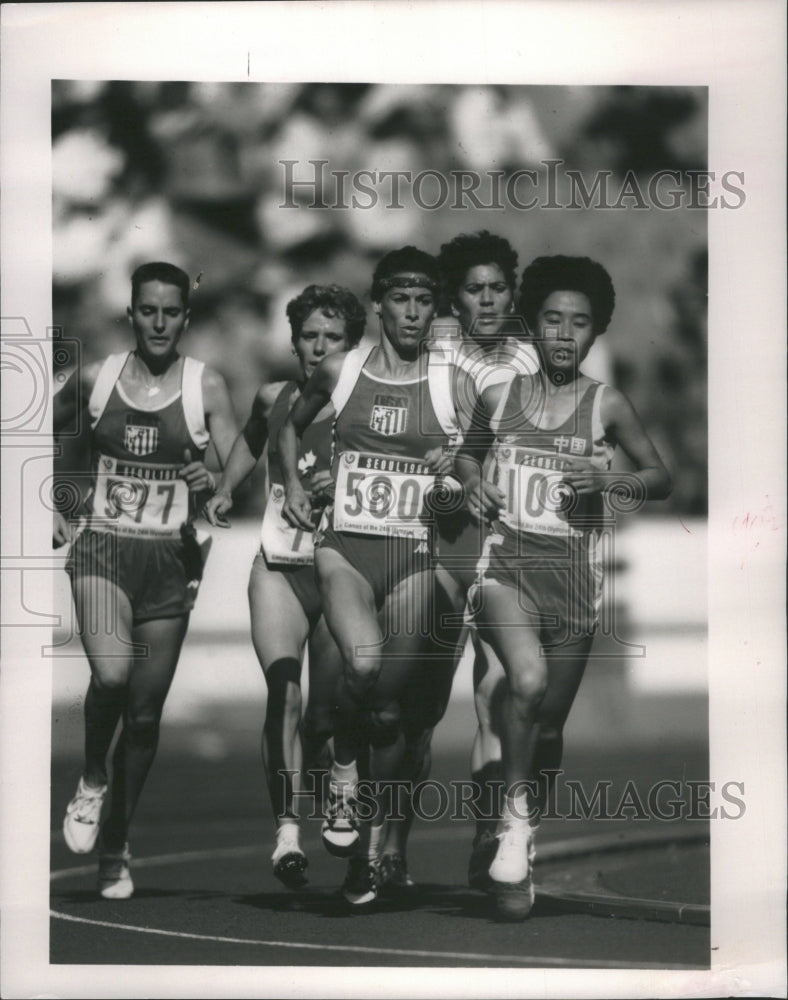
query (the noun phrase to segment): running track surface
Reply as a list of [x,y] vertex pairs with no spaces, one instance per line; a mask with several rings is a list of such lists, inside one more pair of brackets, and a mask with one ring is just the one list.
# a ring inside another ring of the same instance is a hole
[[[205,726],[171,725],[163,731],[160,749],[132,829],[133,873],[137,890],[132,901],[110,902],[96,898],[94,856],[72,856],[64,844],[59,824],[80,772],[78,719],[55,718],[53,737],[50,961],[54,964],[272,966],[379,966],[601,968],[709,968],[710,929],[691,915],[709,903],[708,824],[701,821],[557,820],[543,822],[538,841],[537,885],[546,889],[526,924],[502,924],[495,919],[488,898],[467,888],[466,867],[472,832],[471,822],[445,819],[415,824],[408,862],[419,887],[408,900],[381,902],[373,913],[349,913],[337,894],[345,866],[320,847],[318,819],[306,822],[304,843],[310,862],[308,887],[297,893],[286,891],[270,874],[273,827],[259,763],[258,706],[237,705]],[[597,781],[611,781],[610,802],[618,803],[629,780],[644,799],[656,780],[705,780],[708,770],[703,746],[691,744],[654,747],[623,746],[615,753],[568,745],[564,763],[566,776],[581,780],[588,795]],[[458,731],[460,715],[450,712],[435,738],[433,778],[442,782],[466,778],[469,736]],[[583,898],[642,897],[669,909],[673,919],[643,919],[643,906],[596,907],[569,901],[577,889]],[[587,852],[594,842],[633,844],[636,840],[656,842],[635,849]]]

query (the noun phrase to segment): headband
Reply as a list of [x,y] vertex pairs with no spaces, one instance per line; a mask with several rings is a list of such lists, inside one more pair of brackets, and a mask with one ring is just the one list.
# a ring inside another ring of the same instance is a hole
[[415,287],[422,287],[433,291],[437,290],[438,283],[423,273],[418,272],[416,273],[400,273],[384,278],[379,279],[377,284],[384,292],[394,287],[406,288]]

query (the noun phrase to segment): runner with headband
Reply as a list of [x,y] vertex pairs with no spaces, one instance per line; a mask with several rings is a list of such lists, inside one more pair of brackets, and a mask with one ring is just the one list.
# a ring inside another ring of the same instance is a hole
[[379,801],[375,824],[361,824],[356,789],[366,745],[370,745],[370,777],[381,783],[401,775],[408,736],[403,727],[403,704],[413,678],[430,665],[424,661],[433,627],[434,599],[430,499],[437,475],[451,471],[453,460],[449,446],[456,442],[459,430],[452,405],[452,368],[427,349],[427,333],[436,308],[438,269],[434,258],[411,246],[386,254],[374,271],[371,295],[381,330],[378,344],[325,360],[314,373],[284,424],[279,443],[286,490],[283,514],[295,527],[308,527],[311,507],[297,477],[298,439],[330,400],[335,408],[333,472],[336,480],[336,497],[317,536],[315,564],[326,620],[343,656],[344,674],[338,689],[332,766],[323,838],[329,852],[351,858],[343,889],[347,901],[363,905],[376,899],[380,872],[388,854],[377,859],[385,808]]

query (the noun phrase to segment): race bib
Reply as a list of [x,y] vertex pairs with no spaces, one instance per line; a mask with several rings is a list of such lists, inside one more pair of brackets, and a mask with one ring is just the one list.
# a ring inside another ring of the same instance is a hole
[[99,454],[92,509],[93,515],[91,526],[99,529],[103,526],[125,534],[177,535],[182,524],[189,520],[189,491],[186,482],[177,476],[178,468],[131,463]]
[[284,488],[279,485],[272,485],[264,513],[261,531],[261,543],[267,561],[272,564],[307,565],[314,563],[313,533],[292,527],[283,519],[282,512],[285,496]]
[[579,533],[567,521],[568,511],[572,503],[571,493],[563,482],[563,477],[571,466],[558,456],[537,455],[515,447],[510,448],[500,447],[497,453],[497,485],[506,495],[506,509],[500,519],[513,530],[553,535],[573,535]]
[[333,514],[333,526],[336,531],[372,535],[428,539],[431,516],[424,502],[435,484],[435,476],[422,460],[348,451],[340,454]]

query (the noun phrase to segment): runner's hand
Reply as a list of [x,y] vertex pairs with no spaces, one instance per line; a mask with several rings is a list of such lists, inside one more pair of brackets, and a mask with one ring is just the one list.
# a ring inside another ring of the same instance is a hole
[[193,462],[190,449],[186,448],[184,452],[185,465],[179,470],[178,476],[186,481],[190,492],[212,492],[217,488],[212,474],[201,461]]
[[227,528],[231,527],[230,523],[226,516],[233,505],[232,497],[228,494],[220,491],[216,493],[208,499],[203,508],[203,515],[208,522],[213,526],[217,526],[221,528]]
[[610,476],[598,470],[590,468],[568,472],[562,477],[562,481],[573,489],[579,495],[602,493],[610,482]]
[[282,512],[284,518],[291,526],[312,532],[313,526],[311,515],[312,506],[309,497],[300,484],[297,482],[286,487],[285,497]]
[[335,482],[329,470],[323,470],[313,474],[311,478],[311,491],[312,503],[314,507],[321,507],[333,502],[335,490]]
[[437,447],[429,450],[424,457],[425,463],[429,466],[431,471],[437,474],[448,474],[453,470],[454,466],[453,454],[441,447]]
[[74,536],[74,527],[59,511],[55,511],[53,525],[53,548],[58,548],[72,541]]
[[502,491],[488,481],[478,478],[474,483],[466,485],[466,501],[468,509],[474,519],[479,522],[489,521],[497,517],[506,506],[505,497]]

